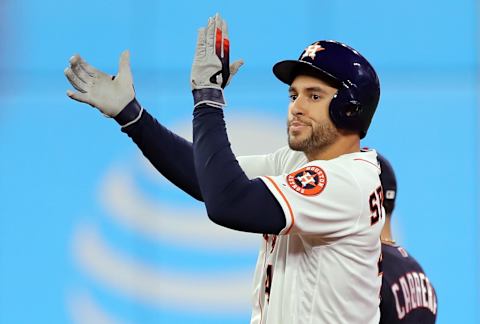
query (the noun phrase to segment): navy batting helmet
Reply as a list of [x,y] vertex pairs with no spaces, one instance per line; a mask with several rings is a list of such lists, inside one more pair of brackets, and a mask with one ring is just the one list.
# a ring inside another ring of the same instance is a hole
[[380,177],[381,183],[383,189],[384,197],[384,207],[387,213],[391,214],[395,206],[395,201],[397,193],[397,183],[395,173],[392,166],[388,160],[383,156],[377,152],[378,161],[380,165],[381,171]]
[[304,50],[298,60],[287,60],[276,63],[273,68],[274,75],[284,83],[291,85],[297,75],[309,75],[325,81],[338,89],[337,93],[330,103],[329,112],[330,117],[337,128],[359,131],[360,138],[365,137],[378,103],[380,95],[380,86],[378,77],[373,67],[361,54],[352,48],[337,41],[325,40],[313,43]]

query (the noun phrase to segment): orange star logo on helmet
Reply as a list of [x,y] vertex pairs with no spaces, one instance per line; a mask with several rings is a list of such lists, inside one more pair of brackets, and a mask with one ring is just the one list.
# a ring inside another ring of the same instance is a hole
[[301,60],[302,60],[307,57],[309,57],[313,60],[315,59],[316,53],[320,51],[325,50],[322,46],[317,43],[318,44],[313,44],[307,47],[304,52],[301,58]]
[[320,167],[314,166],[308,166],[296,171],[292,173],[287,176],[287,182],[290,187],[297,192],[303,195],[310,196],[318,195],[323,191],[326,186],[327,182],[327,178],[325,172]]

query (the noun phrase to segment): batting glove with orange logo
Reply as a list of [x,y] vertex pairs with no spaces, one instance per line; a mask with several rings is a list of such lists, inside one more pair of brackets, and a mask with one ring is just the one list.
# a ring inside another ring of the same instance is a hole
[[229,60],[229,42],[227,26],[226,22],[218,14],[209,18],[207,27],[199,29],[195,54],[191,72],[191,85],[194,98],[194,108],[201,104],[208,104],[215,107],[222,108],[226,105],[223,95],[223,90],[229,83],[232,77],[243,64],[242,60],[236,61],[230,65]]

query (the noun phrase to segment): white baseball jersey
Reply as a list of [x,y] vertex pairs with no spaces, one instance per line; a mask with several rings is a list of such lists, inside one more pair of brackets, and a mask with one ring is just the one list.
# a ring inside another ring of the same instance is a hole
[[380,235],[384,222],[384,211],[381,202],[383,198],[379,176],[380,171],[374,150],[346,154],[331,160],[307,161],[303,153],[293,151],[286,147],[270,155],[243,157],[237,158],[249,178],[260,177],[278,201],[285,214],[286,225],[279,235],[265,235],[257,262],[254,285],[252,324],[353,323],[369,324],[379,323],[379,296],[381,285],[381,275],[378,270],[381,253]]

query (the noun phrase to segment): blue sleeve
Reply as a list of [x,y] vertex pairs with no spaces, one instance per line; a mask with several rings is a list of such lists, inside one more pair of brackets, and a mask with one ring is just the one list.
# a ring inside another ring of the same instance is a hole
[[198,181],[207,210],[208,215],[211,220],[220,225],[237,230],[250,232],[270,234],[278,234],[285,227],[286,222],[283,210],[277,200],[263,182],[257,178],[250,181],[238,163],[230,147],[223,115],[223,110],[205,105],[200,105],[194,110],[193,129],[193,149],[194,163]]
[[162,125],[145,110],[142,111],[138,102],[135,99],[129,103],[115,119],[121,125],[125,125],[126,123],[135,119],[141,114],[140,119],[128,126],[122,128],[122,132],[126,133],[135,143],[139,147],[143,154],[159,172],[175,185],[197,200],[203,201],[203,199],[198,184],[193,161],[193,150],[192,143],[170,131]]

